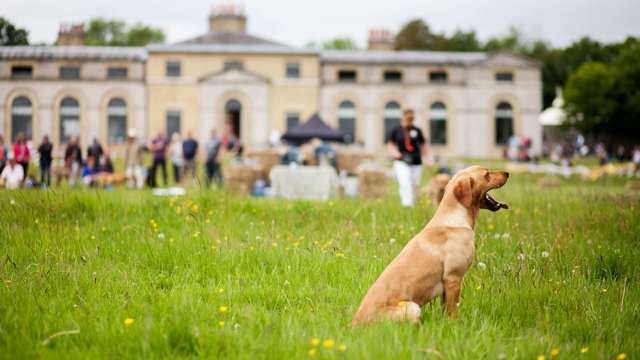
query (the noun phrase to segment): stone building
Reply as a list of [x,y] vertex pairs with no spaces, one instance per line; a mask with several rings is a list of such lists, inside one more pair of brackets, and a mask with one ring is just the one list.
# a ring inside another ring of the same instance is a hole
[[247,20],[243,11],[236,7],[224,6],[215,8],[208,20],[208,31],[200,36],[173,44],[151,45],[145,48],[64,46],[46,47],[0,47],[0,131],[12,138],[21,130],[37,139],[48,133],[56,144],[64,143],[72,135],[79,135],[85,145],[95,137],[108,144],[122,143],[127,128],[135,127],[143,138],[159,133],[190,132],[203,141],[212,128],[220,128],[227,119],[233,122],[242,141],[249,147],[266,146],[271,132],[282,133],[318,112],[330,124],[350,134],[353,141],[372,151],[383,151],[385,132],[398,122],[404,107],[416,110],[417,123],[425,132],[435,153],[450,156],[498,157],[509,137],[514,134],[532,138],[534,153],[541,149],[541,127],[537,119],[541,109],[541,82],[539,65],[527,59],[504,53],[495,54],[416,51],[392,51],[393,35],[383,29],[370,32],[370,49],[359,51],[321,51],[297,48],[249,34],[246,28]]
[[127,127],[136,127],[143,131],[146,127],[146,95],[144,81],[144,67],[146,59],[146,50],[139,48],[124,48],[69,46],[19,46],[15,47],[0,47],[0,127],[7,141],[13,141],[19,132],[24,132],[28,138],[38,141],[44,135],[49,135],[54,145],[64,144],[73,136],[79,136],[83,148],[95,137],[105,144],[116,145],[124,143]]

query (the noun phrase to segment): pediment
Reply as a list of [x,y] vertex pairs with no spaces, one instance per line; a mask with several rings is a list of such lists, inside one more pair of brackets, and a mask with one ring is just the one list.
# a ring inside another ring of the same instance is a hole
[[260,75],[241,69],[230,69],[212,73],[204,76],[199,79],[199,83],[210,84],[256,84],[269,83],[268,79]]
[[492,67],[540,67],[539,63],[535,61],[522,56],[507,52],[499,52],[490,55],[487,59],[481,62],[482,65]]

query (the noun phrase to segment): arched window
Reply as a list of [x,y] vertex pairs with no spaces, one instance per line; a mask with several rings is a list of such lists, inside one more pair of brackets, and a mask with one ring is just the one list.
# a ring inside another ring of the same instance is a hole
[[506,145],[510,137],[513,136],[513,111],[512,106],[506,102],[502,102],[497,105],[496,111],[495,128],[496,131],[495,136],[497,146],[498,145]]
[[338,109],[337,113],[338,117],[338,126],[340,130],[347,134],[346,142],[353,142],[355,138],[356,130],[356,109],[354,104],[350,101],[347,100],[340,103]]
[[59,116],[60,118],[60,143],[67,144],[72,137],[80,135],[80,110],[78,101],[74,98],[70,97],[65,97],[60,104]]
[[233,127],[233,131],[236,137],[240,138],[241,134],[241,129],[242,125],[241,122],[242,108],[242,104],[238,100],[233,99],[226,101],[225,107],[225,111],[226,121],[230,122]]
[[33,122],[33,111],[31,102],[26,96],[19,96],[13,100],[11,110],[11,141],[15,142],[18,136],[21,132],[25,134],[25,138],[28,140],[32,138]]
[[399,125],[402,116],[402,112],[401,107],[398,103],[394,101],[390,101],[385,105],[384,112],[384,133],[383,135],[386,140],[391,130]]
[[430,108],[430,144],[435,145],[447,145],[447,109],[445,105],[441,102],[434,102]]
[[127,131],[127,104],[122,98],[114,98],[109,101],[107,110],[108,120],[108,127],[107,131],[109,144],[119,144],[125,142]]

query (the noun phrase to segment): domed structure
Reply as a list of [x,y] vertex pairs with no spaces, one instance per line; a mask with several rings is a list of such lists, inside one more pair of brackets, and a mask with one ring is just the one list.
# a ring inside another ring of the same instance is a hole
[[561,88],[557,87],[556,90],[556,96],[552,103],[552,106],[544,110],[539,116],[539,121],[542,126],[559,126],[564,122],[566,118],[566,114],[563,108],[564,104],[564,101]]

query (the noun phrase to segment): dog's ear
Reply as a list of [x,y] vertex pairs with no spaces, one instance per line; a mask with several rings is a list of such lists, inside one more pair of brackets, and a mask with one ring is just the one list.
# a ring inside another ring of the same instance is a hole
[[464,178],[457,181],[454,187],[453,191],[455,196],[458,201],[466,207],[472,207],[474,181],[472,177],[467,177],[469,178]]

